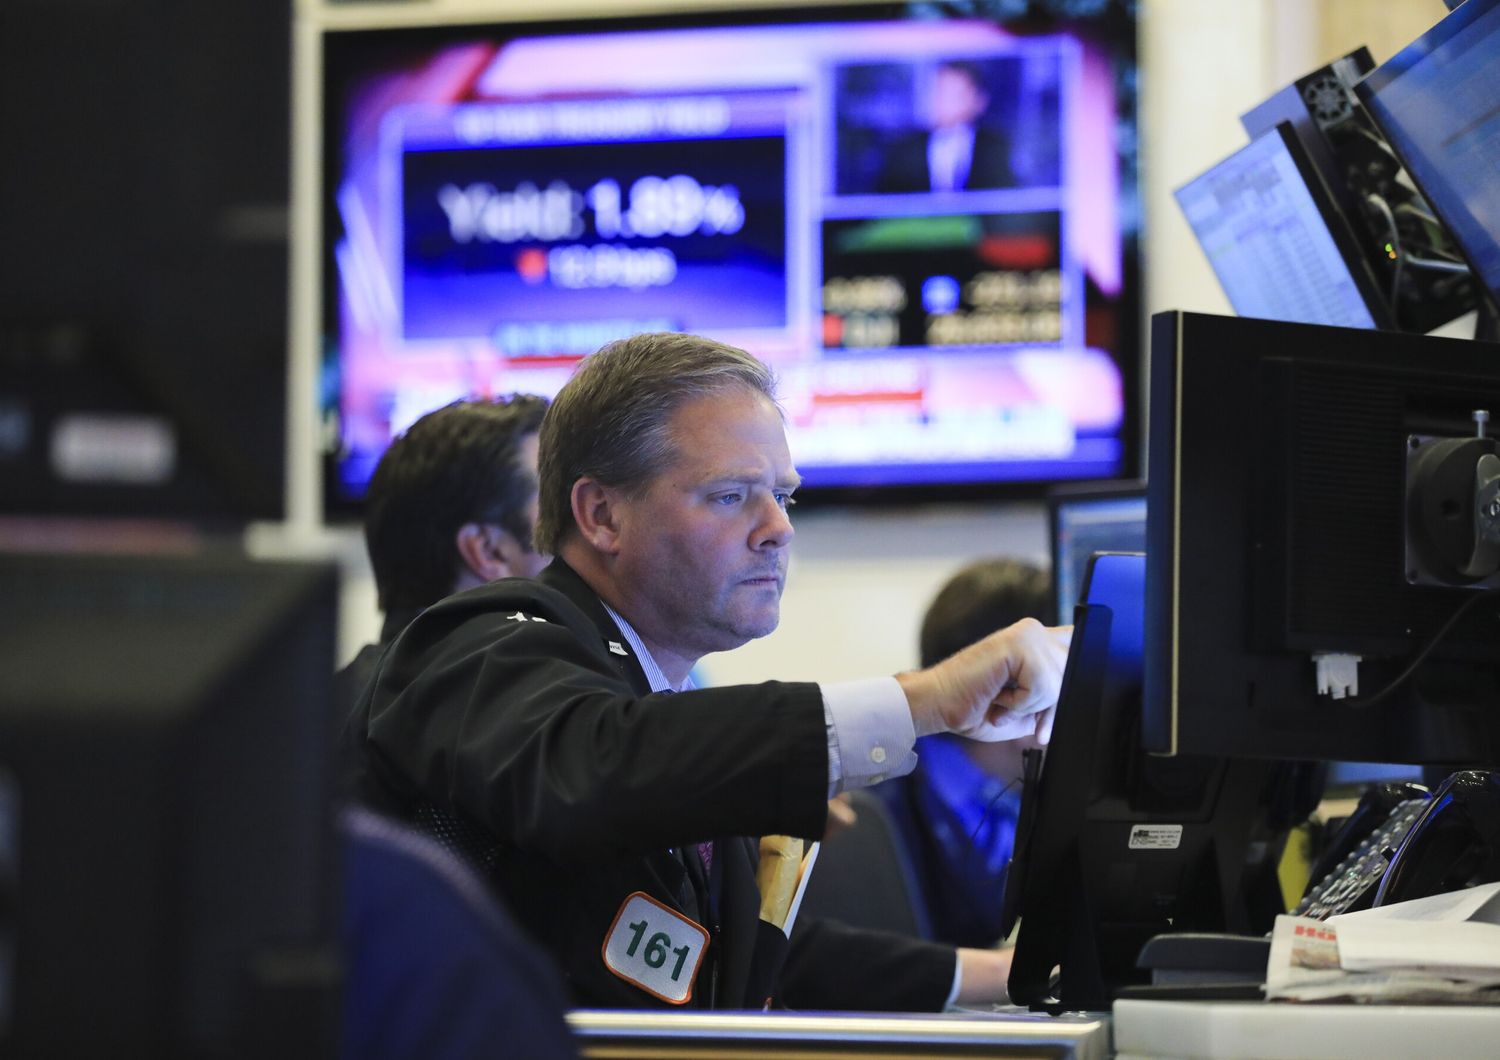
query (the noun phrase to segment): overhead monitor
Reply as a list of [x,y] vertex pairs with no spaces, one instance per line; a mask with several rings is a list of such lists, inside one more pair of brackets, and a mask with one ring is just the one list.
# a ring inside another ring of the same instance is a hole
[[613,339],[644,331],[691,331],[743,346],[777,372],[793,455],[808,487],[856,498],[943,493],[993,496],[996,489],[1126,474],[1137,456],[1134,153],[1134,24],[1127,4],[1110,2],[1064,18],[1052,4],[1013,4],[1015,19],[931,17],[930,5],[877,4],[725,11],[726,5],[662,16],[417,28],[329,28],[322,33],[324,402],[334,453],[327,480],[334,510],[357,503],[388,441],[423,412],[467,394],[555,393],[583,357]]
[[1384,325],[1385,306],[1365,270],[1362,255],[1347,224],[1313,166],[1290,123],[1283,122],[1175,192],[1176,198],[1236,313],[1247,317],[1371,328]]
[[1474,413],[1500,409],[1500,346],[1472,341],[1174,312],[1153,318],[1151,357],[1144,739],[1155,751],[1390,763],[1475,764],[1500,762],[1500,665],[1494,647],[1500,637],[1500,552],[1489,543],[1485,468],[1500,466],[1493,437],[1483,437]]
[[1355,85],[1356,93],[1444,226],[1448,229],[1494,306],[1500,302],[1500,181],[1494,177],[1500,169],[1500,0],[1464,0],[1431,29]]

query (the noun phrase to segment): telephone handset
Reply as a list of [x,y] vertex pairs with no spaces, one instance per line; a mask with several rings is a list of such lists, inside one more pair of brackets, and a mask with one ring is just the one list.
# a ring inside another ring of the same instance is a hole
[[1449,776],[1432,796],[1418,784],[1380,784],[1367,791],[1332,847],[1315,866],[1314,880],[1293,913],[1317,919],[1500,880],[1500,772],[1462,771]]
[[1325,853],[1313,867],[1312,881],[1292,914],[1318,919],[1371,907],[1380,884],[1403,840],[1428,809],[1431,796],[1424,786],[1405,782],[1376,784],[1367,790]]
[[1500,880],[1500,772],[1469,770],[1451,774],[1438,788],[1419,819],[1412,825],[1380,882],[1373,904],[1380,906]]

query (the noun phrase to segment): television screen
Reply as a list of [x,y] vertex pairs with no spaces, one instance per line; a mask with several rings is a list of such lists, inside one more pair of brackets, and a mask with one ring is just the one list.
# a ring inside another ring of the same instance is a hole
[[1118,476],[1132,467],[1137,314],[1134,290],[1133,19],[1116,3],[1079,22],[1045,16],[1059,4],[1021,4],[1019,21],[919,17],[930,5],[501,26],[343,30],[324,33],[325,405],[337,449],[328,482],[333,510],[358,500],[387,442],[424,412],[463,395],[556,392],[581,358],[612,339],[651,329],[699,332],[749,349],[777,370],[794,455],[810,489],[913,492]]
[[1378,293],[1361,287],[1363,271],[1359,250],[1289,124],[1283,122],[1175,192],[1179,204],[1236,313],[1247,317],[1370,328],[1377,325],[1371,306],[1384,313]]

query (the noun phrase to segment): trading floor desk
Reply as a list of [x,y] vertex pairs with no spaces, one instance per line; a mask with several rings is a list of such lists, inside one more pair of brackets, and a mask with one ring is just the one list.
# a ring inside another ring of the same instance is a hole
[[629,1060],[652,1058],[684,1058],[722,1060],[781,1057],[803,1060],[847,1060],[851,1058],[884,1058],[1011,1057],[1103,1060],[1110,1055],[1109,1025],[1107,1016],[962,1013],[923,1015],[784,1013],[673,1013],[580,1009],[567,1015],[584,1057]]
[[1116,1055],[1123,1060],[1149,1057],[1158,1060],[1426,1060],[1490,1060],[1500,1049],[1500,1006],[1432,1006],[1369,1004],[1300,1004],[1135,1000],[1117,1001],[1113,1018]]

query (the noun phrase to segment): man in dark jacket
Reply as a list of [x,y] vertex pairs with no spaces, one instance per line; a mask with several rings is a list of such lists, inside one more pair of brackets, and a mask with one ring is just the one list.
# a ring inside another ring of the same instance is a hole
[[447,598],[418,616],[387,652],[356,716],[366,793],[372,801],[449,839],[486,870],[521,922],[562,964],[576,1001],[584,1005],[758,1007],[771,997],[796,1007],[927,1009],[1003,996],[1003,970],[986,954],[812,923],[786,937],[758,917],[755,836],[778,833],[817,839],[825,830],[829,794],[911,771],[915,737],[947,730],[989,740],[1048,734],[1066,652],[1066,636],[1031,621],[1000,631],[929,670],[844,684],[776,683],[695,691],[688,673],[701,655],[732,648],[775,629],[792,531],[786,512],[797,483],[767,368],[741,350],[694,336],[656,333],[614,343],[587,361],[560,393],[542,424],[537,547],[559,557],[535,580],[506,579]]

